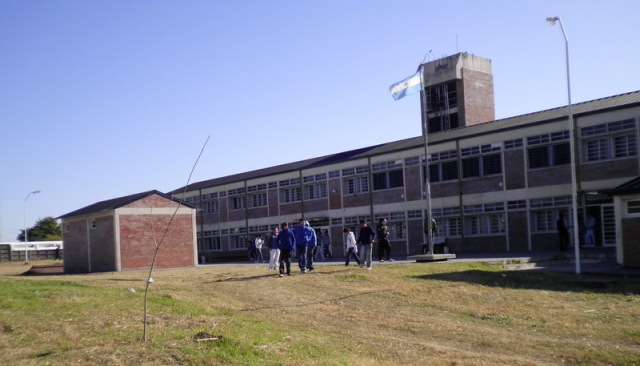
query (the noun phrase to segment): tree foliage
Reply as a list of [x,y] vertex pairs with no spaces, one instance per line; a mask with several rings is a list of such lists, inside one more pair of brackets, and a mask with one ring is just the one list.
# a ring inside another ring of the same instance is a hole
[[[57,241],[62,240],[61,231],[61,227],[59,223],[52,217],[49,216],[38,220],[33,227],[27,228],[28,232],[28,241]],[[22,232],[17,236],[17,241],[25,241],[24,229],[20,231]]]

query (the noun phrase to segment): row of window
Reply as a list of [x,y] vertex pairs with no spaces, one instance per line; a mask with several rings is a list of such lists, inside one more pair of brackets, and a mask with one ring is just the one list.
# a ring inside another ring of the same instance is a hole
[[[432,213],[438,225],[434,235],[450,237],[458,237],[462,235],[464,226],[465,235],[474,236],[504,234],[506,230],[505,217],[505,202],[493,202],[480,204],[466,205],[461,208],[457,206],[438,208],[433,208]],[[406,219],[424,218],[427,214],[419,209],[414,211],[382,213],[377,214],[373,223],[370,216],[355,216],[317,220],[313,224],[320,226],[347,226],[357,233],[360,220],[364,220],[374,227],[379,218],[385,217],[388,221],[390,240],[403,240],[407,238]],[[560,212],[564,212],[568,218],[568,208],[571,204],[571,196],[556,196],[533,199],[529,200],[531,228],[531,232],[538,233],[555,232],[557,219]],[[205,231],[202,235],[198,232],[198,241],[200,250],[220,250],[220,236],[230,235],[232,242],[232,249],[243,249],[247,247],[246,239],[247,229],[242,228]],[[506,201],[507,210],[518,210],[527,208],[527,200]],[[270,231],[271,226],[267,225],[249,227],[249,233],[266,233]],[[628,205],[628,212],[640,213],[640,203],[631,201]],[[461,217],[463,211],[465,216]]]
[[[365,165],[302,177],[303,183],[318,183],[314,185],[305,185],[305,199],[327,198],[326,179],[328,178],[348,177],[345,181],[345,191],[349,194],[369,192],[371,182],[374,191],[404,187],[403,166],[419,165],[420,157],[410,157],[403,160],[396,160],[372,164],[371,169],[373,173],[369,183],[369,166]],[[502,174],[501,144],[487,144],[460,149],[460,158],[456,150],[445,151],[429,155],[429,178],[432,183]],[[638,155],[636,119],[627,119],[580,128],[582,139],[582,162],[594,162],[629,157]],[[526,137],[528,169],[536,169],[567,165],[571,164],[570,138],[569,131],[558,132]],[[247,187],[248,193],[281,187],[292,187],[281,190],[283,203],[300,201],[303,197],[299,177]],[[244,195],[245,188],[239,188],[223,192],[202,194],[203,201],[226,196]],[[250,197],[250,207],[266,206],[266,195],[255,194]],[[504,149],[520,148],[524,145],[523,138],[503,141]],[[231,201],[231,209],[240,209],[248,207],[245,199],[238,198]],[[198,202],[198,196],[185,198],[187,202]]]

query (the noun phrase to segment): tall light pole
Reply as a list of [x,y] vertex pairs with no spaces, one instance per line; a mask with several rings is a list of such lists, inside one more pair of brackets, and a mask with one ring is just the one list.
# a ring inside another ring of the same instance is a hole
[[26,204],[27,200],[32,194],[36,194],[40,193],[40,190],[36,190],[29,193],[24,200],[24,218],[23,216],[24,222],[24,233],[25,253],[25,263],[28,263],[28,234],[26,220]]
[[557,16],[547,17],[546,20],[552,26],[559,22],[562,30],[565,41],[565,52],[566,66],[567,88],[569,113],[568,111],[570,141],[571,187],[573,218],[573,237],[575,257],[575,268],[576,274],[581,274],[580,265],[579,229],[578,223],[577,186],[576,168],[577,164],[575,151],[575,130],[571,97],[570,69],[569,62],[569,41],[564,27],[561,18]]

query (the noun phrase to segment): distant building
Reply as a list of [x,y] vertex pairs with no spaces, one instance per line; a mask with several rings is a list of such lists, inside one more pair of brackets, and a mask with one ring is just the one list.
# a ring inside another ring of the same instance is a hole
[[[427,79],[421,105],[428,122],[428,152],[425,169],[424,140],[421,136],[194,183],[169,193],[198,207],[197,228],[198,253],[208,261],[245,255],[249,237],[267,232],[281,222],[295,222],[303,216],[316,228],[330,231],[334,254],[342,254],[342,230],[345,226],[357,231],[359,219],[365,218],[374,225],[380,217],[387,217],[393,256],[420,254],[425,237],[423,231],[426,207],[424,197],[426,178],[430,180],[433,214],[438,224],[438,236],[444,236],[451,252],[537,251],[559,249],[556,221],[561,212],[572,222],[570,138],[567,106],[494,121],[493,83],[490,60],[462,53],[424,64]],[[596,193],[616,187],[640,176],[640,161],[638,157],[638,126],[640,115],[640,91],[573,105],[577,139],[579,219],[586,211],[596,218],[596,246],[615,246],[619,238],[616,228],[617,215],[613,197]],[[407,121],[389,121],[388,128],[400,128]]]
[[64,273],[78,273],[150,269],[157,244],[164,238],[155,263],[155,268],[187,267],[197,265],[195,226],[195,211],[194,207],[174,199],[155,190],[99,202],[61,216],[64,247]]

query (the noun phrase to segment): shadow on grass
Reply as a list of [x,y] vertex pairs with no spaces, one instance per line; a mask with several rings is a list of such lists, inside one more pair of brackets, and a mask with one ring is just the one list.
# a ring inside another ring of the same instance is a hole
[[455,282],[462,282],[497,288],[530,289],[565,292],[585,292],[611,294],[640,294],[640,282],[637,278],[612,275],[586,275],[578,276],[574,274],[547,272],[501,271],[496,272],[477,270],[469,270],[461,272],[442,273],[417,276],[412,277],[416,279]]

